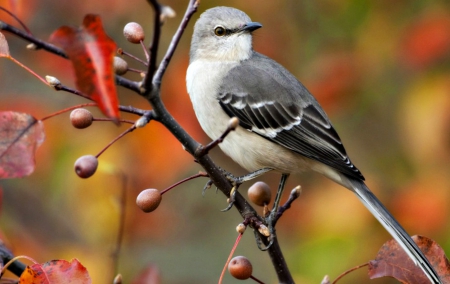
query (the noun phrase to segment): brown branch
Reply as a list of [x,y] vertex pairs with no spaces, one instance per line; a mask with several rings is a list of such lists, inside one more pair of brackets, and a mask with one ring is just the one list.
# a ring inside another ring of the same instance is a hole
[[68,57],[63,50],[47,42],[41,40],[28,33],[25,32],[15,27],[4,22],[0,21],[0,30],[8,31],[9,32],[23,39],[36,45],[37,49],[41,49],[45,50],[49,52],[65,58],[69,58]]
[[150,56],[148,67],[148,71],[143,81],[143,86],[147,95],[151,92],[153,88],[152,84],[152,80],[155,70],[156,72],[156,67],[157,53],[159,45],[161,30],[161,24],[160,20],[161,10],[161,5],[155,0],[148,0],[155,12],[154,17],[154,26],[153,37],[151,45],[149,50]]
[[191,0],[186,11],[181,23],[173,38],[165,55],[161,62],[159,67],[153,79],[153,84],[159,88],[161,84],[161,80],[173,55],[182,36],[192,16],[197,10],[199,4],[199,0]]

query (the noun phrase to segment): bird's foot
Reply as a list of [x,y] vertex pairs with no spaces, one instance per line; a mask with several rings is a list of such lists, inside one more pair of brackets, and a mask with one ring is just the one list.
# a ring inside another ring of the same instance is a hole
[[221,211],[228,211],[233,205],[235,200],[235,196],[238,189],[241,184],[247,181],[249,181],[262,175],[263,174],[268,172],[272,170],[272,168],[263,168],[258,170],[257,170],[248,174],[238,177],[233,176],[231,173],[224,171],[224,174],[228,180],[229,180],[233,187],[231,191],[230,192],[229,205],[223,210]]

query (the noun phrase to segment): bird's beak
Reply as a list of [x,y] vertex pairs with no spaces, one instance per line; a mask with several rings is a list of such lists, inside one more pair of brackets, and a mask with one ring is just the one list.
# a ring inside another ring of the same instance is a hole
[[242,32],[247,31],[247,32],[251,32],[262,27],[263,26],[259,23],[257,22],[250,22],[248,23],[247,23],[238,31]]

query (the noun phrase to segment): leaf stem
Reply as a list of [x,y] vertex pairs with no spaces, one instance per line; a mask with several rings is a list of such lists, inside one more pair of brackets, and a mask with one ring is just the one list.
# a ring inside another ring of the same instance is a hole
[[37,78],[45,84],[45,85],[50,86],[50,85],[47,81],[32,70],[25,65],[20,62],[13,57],[11,56],[10,56],[6,58],[8,58],[18,65],[26,70]]

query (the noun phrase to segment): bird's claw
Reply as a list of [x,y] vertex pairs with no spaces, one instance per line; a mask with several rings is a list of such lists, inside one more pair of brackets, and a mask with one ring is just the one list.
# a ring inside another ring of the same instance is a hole
[[255,237],[258,248],[262,251],[266,251],[267,250],[272,246],[274,239],[274,235],[271,231],[269,238],[269,243],[266,245],[264,245],[260,235],[259,235],[257,230],[254,230]]
[[202,190],[202,196],[203,196],[205,195],[207,190],[212,186],[213,182],[212,180],[209,180],[205,185],[203,189]]
[[234,205],[235,199],[235,195],[237,191],[238,186],[233,186],[232,190],[230,192],[230,196],[228,200],[229,201],[228,206],[224,209],[220,211],[224,212],[229,211],[232,207]]

